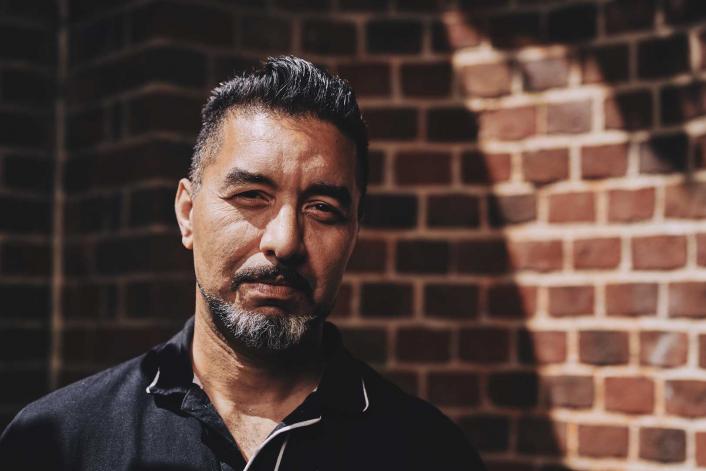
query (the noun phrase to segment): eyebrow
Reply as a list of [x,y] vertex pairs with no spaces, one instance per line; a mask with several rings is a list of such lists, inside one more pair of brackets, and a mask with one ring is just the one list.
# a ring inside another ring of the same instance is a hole
[[350,192],[345,186],[334,185],[326,183],[318,182],[312,184],[304,191],[302,196],[306,198],[307,197],[318,195],[331,197],[335,199],[347,210],[351,207],[352,199]]
[[271,179],[263,174],[250,172],[239,168],[233,168],[225,176],[222,188],[226,189],[232,186],[247,184],[263,184],[275,188],[277,187],[276,183]]

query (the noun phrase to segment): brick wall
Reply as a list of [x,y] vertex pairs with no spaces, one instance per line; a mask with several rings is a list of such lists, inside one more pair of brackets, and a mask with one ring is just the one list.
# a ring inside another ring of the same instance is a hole
[[[141,352],[175,330],[193,310],[193,276],[189,253],[181,248],[171,207],[177,181],[186,171],[201,105],[212,86],[264,56],[292,52],[327,66],[353,83],[368,121],[372,140],[369,211],[333,317],[351,349],[405,388],[434,402],[462,425],[494,470],[690,469],[706,465],[706,427],[698,419],[706,417],[706,283],[706,176],[706,88],[706,9],[699,0],[463,1],[441,8],[435,0],[64,1],[69,20],[54,32],[61,41],[58,64],[38,53],[41,35],[33,35],[21,60],[0,45],[0,113],[11,113],[17,130],[0,129],[1,203],[15,209],[0,231],[0,287],[14,297],[27,290],[22,303],[12,299],[0,325],[3,342],[0,373],[23,385],[0,399],[6,416],[52,383],[59,385]],[[0,23],[51,31],[52,10]],[[56,189],[59,224],[52,232],[51,197]],[[44,95],[29,91],[35,82],[46,86]],[[61,106],[51,127],[52,108],[54,97]],[[52,283],[54,307],[51,325],[49,299]],[[59,75],[56,97],[50,80]],[[55,128],[62,139],[52,146]]]

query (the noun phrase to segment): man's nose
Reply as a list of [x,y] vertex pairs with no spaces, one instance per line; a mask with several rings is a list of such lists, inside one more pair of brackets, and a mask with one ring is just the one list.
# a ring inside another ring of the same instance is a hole
[[302,229],[296,209],[284,204],[266,226],[260,241],[260,249],[268,258],[273,257],[280,263],[294,264],[299,263],[303,260],[304,254],[304,249]]

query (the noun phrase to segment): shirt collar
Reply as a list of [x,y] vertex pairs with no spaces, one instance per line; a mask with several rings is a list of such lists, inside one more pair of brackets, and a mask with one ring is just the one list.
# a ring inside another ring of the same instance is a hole
[[[319,398],[323,413],[329,412],[349,414],[358,414],[366,411],[370,405],[370,401],[359,363],[344,348],[339,330],[332,324],[326,321],[323,333],[323,345],[326,358],[326,365],[319,385],[313,394]],[[146,389],[147,393],[161,396],[178,395],[185,395],[193,382],[193,374],[190,351],[194,328],[194,319],[192,316],[185,324],[183,329],[168,341],[152,350],[149,354],[155,357],[157,370],[151,383]]]

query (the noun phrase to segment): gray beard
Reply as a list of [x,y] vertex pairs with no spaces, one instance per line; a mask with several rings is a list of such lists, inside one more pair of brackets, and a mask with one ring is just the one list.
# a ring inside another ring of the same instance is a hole
[[206,292],[198,283],[198,288],[203,296],[216,323],[225,328],[229,337],[250,349],[265,352],[282,352],[300,344],[302,340],[310,330],[317,316],[309,314],[269,315],[240,309],[220,298]]

